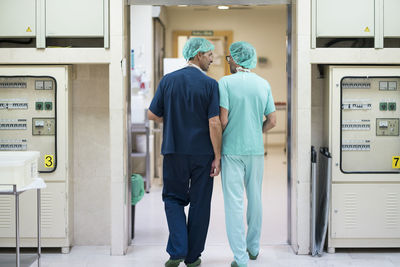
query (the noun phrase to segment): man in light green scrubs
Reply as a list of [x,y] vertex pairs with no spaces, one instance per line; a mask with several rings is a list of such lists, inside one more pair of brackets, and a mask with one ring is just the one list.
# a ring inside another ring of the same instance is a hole
[[[249,259],[255,260],[258,256],[262,221],[262,199],[261,194],[264,165],[264,156],[263,133],[274,127],[276,123],[275,107],[269,82],[249,70],[256,67],[257,60],[256,51],[251,44],[244,42],[236,42],[229,47],[230,55],[226,57],[229,63],[232,75],[226,76],[219,81],[220,103],[220,118],[224,130],[223,137],[221,166],[227,234],[230,246],[234,255],[234,260],[231,264],[232,267],[246,267]],[[247,211],[247,218],[248,230],[246,235],[243,221],[244,211],[244,188],[246,192],[248,202]],[[266,115],[266,121],[262,121]]]

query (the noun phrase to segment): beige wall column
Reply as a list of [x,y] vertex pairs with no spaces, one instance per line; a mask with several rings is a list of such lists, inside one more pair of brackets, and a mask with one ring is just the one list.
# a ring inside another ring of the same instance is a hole
[[293,142],[292,171],[293,177],[292,198],[293,202],[292,215],[292,246],[297,254],[308,254],[310,241],[310,168],[311,162],[310,158],[311,138],[311,65],[309,60],[310,44],[311,9],[309,0],[295,0],[293,9],[294,19],[293,40],[294,44],[293,67]]
[[127,140],[127,105],[126,101],[127,91],[126,50],[127,41],[126,32],[126,26],[129,20],[126,16],[126,11],[127,7],[124,0],[114,0],[110,2],[110,41],[109,92],[109,108],[110,138],[110,171],[111,217],[111,255],[125,255],[128,245],[128,208],[127,175],[128,171]]

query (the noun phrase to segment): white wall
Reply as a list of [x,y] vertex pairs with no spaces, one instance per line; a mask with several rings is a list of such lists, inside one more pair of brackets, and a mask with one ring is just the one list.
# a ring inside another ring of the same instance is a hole
[[[131,35],[130,37],[131,47],[134,51],[134,64],[135,70],[141,72],[145,72],[151,80],[149,92],[146,96],[146,101],[149,101],[148,98],[152,99],[153,85],[153,72],[153,29],[152,6],[145,6],[147,5],[139,6],[130,6],[131,12]],[[135,92],[138,90],[135,88]]]
[[[153,31],[153,7],[146,5],[134,5],[130,7],[131,12],[130,43],[131,49],[134,49],[134,67],[136,73],[145,73],[144,76],[150,79],[149,87],[142,94],[141,90],[131,82],[132,97],[131,108],[131,112],[132,122],[137,123],[142,123],[146,115],[144,109],[148,108],[153,97],[154,87],[158,85],[154,85],[154,70]],[[146,170],[145,158],[132,158],[132,172],[147,175],[145,170]],[[154,175],[153,134],[150,134],[150,171],[149,176],[151,180]],[[132,138],[133,146],[135,148],[135,138]],[[131,74],[131,79],[134,79],[134,75]],[[153,124],[151,121],[150,125],[151,129]]]

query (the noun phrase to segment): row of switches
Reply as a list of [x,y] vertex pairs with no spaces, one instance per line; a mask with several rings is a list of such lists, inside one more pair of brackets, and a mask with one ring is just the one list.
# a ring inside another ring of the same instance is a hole
[[379,105],[379,110],[382,111],[396,111],[396,102],[381,102]]
[[36,102],[35,105],[35,109],[38,110],[52,110],[53,107],[52,102]]

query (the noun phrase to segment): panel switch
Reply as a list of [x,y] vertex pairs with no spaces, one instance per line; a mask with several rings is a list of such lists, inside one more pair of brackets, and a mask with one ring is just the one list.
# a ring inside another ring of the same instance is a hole
[[43,110],[43,102],[36,102],[35,106],[36,110]]
[[388,105],[388,110],[391,111],[396,111],[396,102],[389,102]]
[[52,102],[45,102],[44,106],[45,110],[52,110]]
[[388,107],[387,103],[385,102],[381,102],[379,105],[379,110],[382,111],[386,111]]

